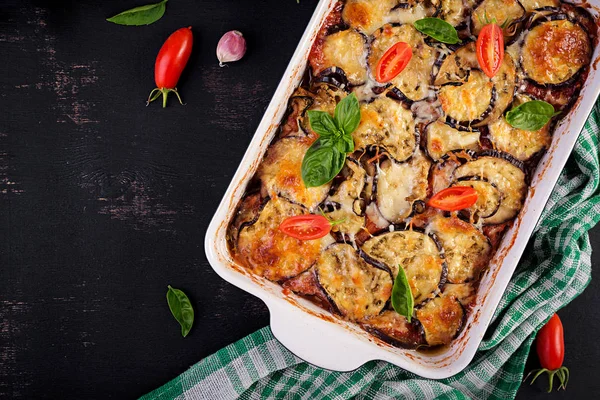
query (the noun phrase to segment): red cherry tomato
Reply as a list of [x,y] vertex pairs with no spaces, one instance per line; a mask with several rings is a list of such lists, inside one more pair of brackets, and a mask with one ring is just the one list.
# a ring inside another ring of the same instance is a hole
[[545,368],[549,370],[554,370],[558,369],[562,366],[564,358],[564,347],[563,326],[557,314],[554,314],[544,327],[541,328],[537,336],[536,349],[542,368]]
[[381,83],[389,82],[402,72],[412,58],[412,49],[409,44],[402,42],[398,42],[386,51],[379,61],[376,67],[376,80]]
[[483,72],[490,78],[494,77],[499,70],[504,57],[504,40],[502,28],[493,22],[484,26],[480,32],[477,39],[476,46],[477,60]]
[[429,200],[428,205],[445,211],[458,211],[472,206],[477,202],[478,196],[477,192],[472,187],[457,187],[448,188],[441,191],[436,194]]
[[569,379],[569,372],[568,368],[563,366],[564,356],[564,341],[563,326],[561,321],[557,314],[554,314],[546,324],[539,331],[536,338],[536,349],[542,368],[537,370],[531,371],[528,376],[534,374],[531,384],[542,374],[547,373],[549,377],[549,387],[548,392],[551,392],[553,387],[553,379],[556,375],[559,380],[559,389],[565,389]]
[[286,218],[279,226],[279,230],[287,235],[300,240],[312,240],[321,238],[327,235],[331,229],[331,225],[328,219],[320,215],[300,215]]
[[148,100],[148,104],[158,98],[162,93],[163,99],[163,107],[166,107],[167,96],[171,92],[175,93],[181,104],[182,102],[176,87],[183,70],[188,62],[192,50],[193,40],[193,35],[190,27],[179,29],[169,36],[161,48],[156,59],[155,66],[155,82],[157,86],[151,93]]

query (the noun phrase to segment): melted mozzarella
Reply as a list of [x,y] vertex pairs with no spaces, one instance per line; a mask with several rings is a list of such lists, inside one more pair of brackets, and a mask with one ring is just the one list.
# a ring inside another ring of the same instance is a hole
[[451,150],[464,149],[468,149],[475,150],[479,149],[479,140],[480,134],[476,131],[466,132],[455,129],[439,120],[428,125],[426,130],[427,134],[427,149],[429,156],[436,160]]
[[402,267],[406,274],[416,305],[432,297],[438,290],[445,266],[442,255],[433,239],[428,235],[414,231],[395,231],[371,238],[363,244],[362,249],[368,256],[382,263],[389,268],[395,278],[398,274],[398,268]]
[[323,62],[318,70],[313,72],[318,75],[325,68],[337,67],[341,68],[345,73],[349,81],[353,85],[361,85],[367,80],[366,57],[366,52],[365,43],[362,35],[353,30],[345,30],[333,34],[326,37],[323,44]]
[[371,103],[361,105],[361,120],[359,126],[353,133],[356,149],[367,149],[373,146],[378,147],[390,154],[393,158],[399,161],[405,160],[412,155],[416,147],[415,126],[415,122],[411,112],[403,108],[401,103],[386,97],[379,97]]
[[332,242],[333,238],[329,235],[317,240],[305,241],[298,240],[286,235],[279,230],[279,226],[286,217],[305,214],[303,208],[280,198],[274,198],[269,201],[262,210],[258,219],[254,224],[246,226],[239,233],[237,246],[238,254],[246,261],[246,265],[259,275],[263,276],[272,281],[280,281],[297,275],[307,270],[315,261],[324,248]]
[[461,305],[455,297],[450,295],[446,295],[434,299],[426,304],[416,312],[417,317],[424,329],[427,342],[430,346],[442,345],[451,342],[458,333],[463,325],[464,311]]
[[318,187],[307,188],[302,180],[301,167],[304,156],[312,141],[301,138],[293,138],[291,137],[282,139],[271,145],[257,173],[263,187],[270,197],[282,196],[296,203],[301,204],[312,210],[325,199],[329,190],[330,184],[326,184]]
[[378,315],[384,307],[391,294],[392,288],[392,279],[389,272],[376,268],[365,262],[358,254],[352,246],[345,244],[334,244],[326,249],[315,263],[315,269],[319,283],[342,315],[351,320],[362,320],[370,316]]
[[566,81],[590,61],[590,44],[589,37],[580,26],[567,20],[555,20],[541,23],[532,29],[526,36],[524,40],[522,58],[522,66],[526,74],[535,81],[542,84],[558,84]]
[[510,25],[509,23],[522,17],[525,13],[523,8],[517,0],[484,0],[473,12],[471,17],[474,35],[478,35],[482,28],[489,22],[486,21],[497,21],[499,25]]
[[379,166],[377,171],[376,192],[377,205],[383,217],[390,221],[395,223],[400,222],[412,214],[413,203],[418,200],[423,200],[426,198],[428,185],[427,174],[431,163],[424,157],[420,155],[416,155],[410,160],[403,163],[398,163],[391,161],[386,161]]

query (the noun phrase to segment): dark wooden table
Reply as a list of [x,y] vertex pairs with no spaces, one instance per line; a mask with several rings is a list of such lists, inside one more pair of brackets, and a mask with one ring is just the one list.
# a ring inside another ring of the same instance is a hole
[[[5,0],[0,7],[0,112],[0,272],[0,398],[40,399],[133,398],[160,386],[202,358],[268,324],[268,309],[258,300],[218,278],[204,256],[203,239],[208,224],[250,140],[316,4],[316,0],[261,0],[169,1],[166,15],[159,22],[147,27],[121,27],[106,22],[104,18],[146,1],[38,1]],[[567,361],[572,377],[568,393],[545,395],[542,385],[522,388],[520,399],[592,398],[600,394],[599,366],[600,348],[594,340],[600,327],[600,284],[596,280],[584,294],[560,313],[566,327]],[[163,41],[174,29],[193,25],[196,46],[180,84],[185,107],[172,102],[166,110],[155,104],[145,108],[144,102],[153,85],[153,61]],[[189,337],[183,338],[164,301],[167,284],[186,290],[196,307],[196,323]],[[240,29],[248,39],[249,51],[243,62],[219,69],[214,50],[220,35],[230,29]],[[600,244],[600,230],[591,236],[596,249]]]

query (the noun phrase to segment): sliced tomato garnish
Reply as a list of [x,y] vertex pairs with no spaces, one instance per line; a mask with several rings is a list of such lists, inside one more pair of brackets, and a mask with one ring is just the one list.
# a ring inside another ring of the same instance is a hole
[[499,70],[504,57],[504,38],[502,28],[493,22],[484,26],[480,32],[477,39],[476,46],[477,60],[483,72],[490,78],[494,77]]
[[279,226],[279,230],[287,235],[300,240],[312,240],[321,238],[327,235],[331,229],[331,225],[328,219],[320,215],[300,215],[286,218]]
[[471,207],[477,202],[478,196],[476,190],[470,187],[457,187],[459,186],[445,189],[437,193],[429,200],[428,205],[435,208],[446,211],[457,211]]
[[398,42],[388,49],[378,62],[376,69],[376,80],[381,83],[389,82],[391,80],[401,73],[410,61],[412,57],[412,49],[410,45],[404,42]]

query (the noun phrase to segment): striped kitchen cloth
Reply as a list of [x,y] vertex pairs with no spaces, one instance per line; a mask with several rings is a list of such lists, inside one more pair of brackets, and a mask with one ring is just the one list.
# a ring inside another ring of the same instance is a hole
[[386,362],[372,361],[352,372],[342,373],[321,369],[309,364],[292,354],[275,339],[268,326],[204,359],[167,384],[146,395],[141,399],[341,399],[354,398],[363,399],[386,398],[421,399],[514,399],[523,378],[524,366],[537,330],[553,313],[567,304],[583,291],[591,279],[591,248],[587,231],[600,220],[599,161],[598,133],[600,124],[600,102],[597,102],[564,169],[516,271],[496,311],[491,325],[472,363],[462,372],[450,378],[436,381],[422,378]]

